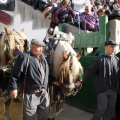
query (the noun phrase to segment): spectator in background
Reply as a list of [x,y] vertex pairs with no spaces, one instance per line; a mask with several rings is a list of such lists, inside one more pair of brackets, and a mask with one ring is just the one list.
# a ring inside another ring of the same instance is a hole
[[103,9],[107,10],[111,10],[109,8],[109,5],[105,4],[103,7]]
[[80,13],[84,12],[85,5],[90,5],[90,0],[72,0],[73,6],[74,6],[73,10],[74,10],[76,14],[75,19],[76,19],[75,26],[77,26],[78,28],[79,24],[78,21],[80,20],[79,15],[80,17]]
[[81,25],[82,29],[85,30],[94,31],[98,31],[99,27],[99,20],[98,16],[96,12],[91,12],[91,5],[87,5],[86,7],[85,5],[85,12],[81,13],[80,17]]
[[61,7],[56,10],[52,15],[50,26],[50,29],[48,31],[49,34],[51,34],[55,27],[59,25],[59,23],[72,23],[73,21],[74,19],[75,21],[75,14],[71,7],[71,1],[69,0],[64,0],[60,3],[61,5]]
[[97,12],[98,16],[104,16],[104,9],[99,9]]
[[105,16],[107,16],[111,15],[111,11],[109,10],[105,10],[104,13]]
[[49,6],[42,12],[42,16],[45,18],[51,19],[52,14],[54,14],[57,9],[61,7],[60,1],[61,2],[60,0],[52,0],[50,4],[50,6]]
[[120,1],[118,0],[114,0],[114,2],[119,4],[120,6]]
[[104,5],[108,5],[110,10],[112,11],[113,7],[113,1],[109,0],[106,0],[104,4]]
[[120,5],[117,3],[113,4],[113,6],[112,13],[117,10],[118,11],[120,11]]
[[93,6],[94,6],[95,0],[90,0],[90,4]]
[[74,4],[74,9],[75,11],[80,13],[84,12],[85,5],[90,5],[90,0],[72,0],[73,6]]
[[95,4],[97,8],[97,10],[99,10],[103,8],[103,6],[101,2],[99,2]]
[[109,15],[108,19],[111,20],[115,19],[120,20],[120,12],[119,8],[120,10],[119,6],[116,10],[113,6],[114,9],[113,9],[111,14]]

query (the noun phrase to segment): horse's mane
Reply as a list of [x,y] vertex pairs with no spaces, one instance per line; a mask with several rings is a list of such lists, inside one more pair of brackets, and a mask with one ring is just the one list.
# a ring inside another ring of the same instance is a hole
[[0,60],[1,58],[0,64],[1,62],[0,66],[5,66],[6,64],[6,58],[4,48],[5,38],[6,34],[4,32],[3,34],[0,41]]
[[[9,63],[11,63],[14,58],[12,57],[15,55],[13,55],[16,50],[21,50],[19,51],[23,52],[22,49],[23,48],[27,47],[23,45],[25,45],[25,41],[27,41],[27,38],[25,34],[24,35],[24,31],[23,29],[19,31],[11,30],[9,30],[9,29],[5,27],[5,33],[2,35],[0,43],[0,49],[1,53],[0,54],[1,62],[1,66],[3,67],[7,65]],[[22,48],[20,49],[17,48]]]

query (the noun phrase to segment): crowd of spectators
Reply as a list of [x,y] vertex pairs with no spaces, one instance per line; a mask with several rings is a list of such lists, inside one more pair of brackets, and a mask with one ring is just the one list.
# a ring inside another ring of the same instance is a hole
[[[55,26],[58,26],[60,22],[61,23],[69,23],[73,25],[78,27],[79,26],[84,30],[94,31],[98,31],[99,29],[99,16],[108,16],[108,20],[116,19],[120,19],[120,4],[119,0],[20,0],[30,5],[35,9],[37,9],[41,11],[43,15],[44,18],[48,18],[51,20],[50,27],[51,30],[55,28]],[[81,24],[78,24],[79,23]]]
[[[60,6],[56,9],[55,13],[57,13],[56,18],[58,18],[58,22],[56,23],[54,20],[54,14],[51,15],[51,22],[53,26],[52,27],[50,23],[50,28],[53,28],[60,23],[69,22],[69,23],[74,25],[78,27],[79,27],[79,22],[80,20],[80,25],[81,29],[85,30],[94,31],[98,31],[99,29],[99,21],[98,17],[101,16],[108,16],[109,21],[110,20],[115,19],[119,19],[120,17],[120,2],[117,0],[67,0],[65,7],[67,7],[66,11],[68,11],[72,10],[72,12],[63,12],[57,11],[62,8],[62,4],[60,8]],[[60,1],[59,3],[60,5],[62,3]],[[67,19],[68,17],[72,19]],[[66,0],[62,0],[65,1],[66,1]],[[69,5],[67,4],[70,3]],[[74,23],[71,23],[72,22]]]

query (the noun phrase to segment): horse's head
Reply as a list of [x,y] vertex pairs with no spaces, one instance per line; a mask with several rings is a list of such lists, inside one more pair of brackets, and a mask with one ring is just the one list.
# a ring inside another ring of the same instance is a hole
[[8,63],[12,61],[14,53],[15,52],[18,50],[22,52],[24,51],[24,48],[27,43],[27,38],[25,34],[24,35],[24,30],[23,29],[19,31],[11,30],[10,30],[5,27],[5,36],[4,40],[5,38],[4,45],[4,50],[6,50],[9,61],[8,59]]
[[60,76],[62,77],[58,78],[61,80],[59,80],[62,87],[62,91],[66,97],[67,96],[68,96],[76,94],[75,91],[76,93],[76,88],[75,83],[80,80],[82,79],[83,68],[82,67],[79,61],[80,58],[82,54],[82,52],[78,53],[76,57],[74,54],[70,53],[66,54],[68,53],[63,52],[63,60],[61,64],[60,65]]

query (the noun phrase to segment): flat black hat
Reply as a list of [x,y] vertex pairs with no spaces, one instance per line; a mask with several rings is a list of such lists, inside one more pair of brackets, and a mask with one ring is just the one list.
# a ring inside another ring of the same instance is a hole
[[38,45],[42,47],[46,46],[43,41],[41,41],[37,39],[32,39],[31,41],[31,45]]
[[106,45],[116,45],[114,46],[119,45],[113,40],[110,39],[106,41],[105,44]]

